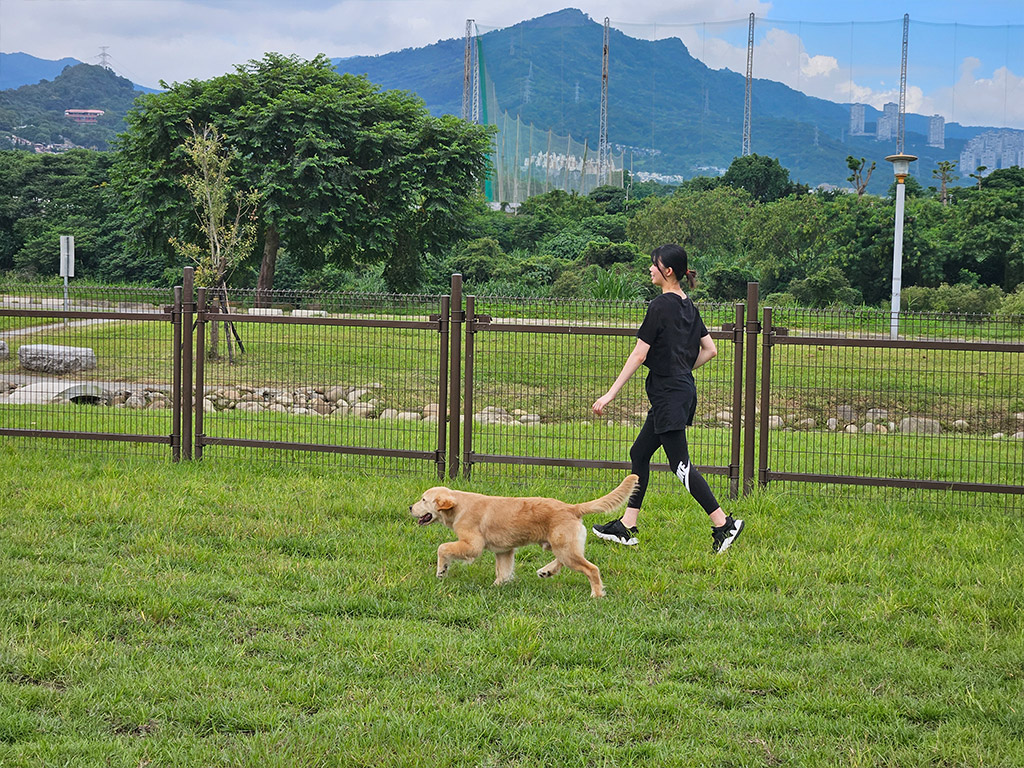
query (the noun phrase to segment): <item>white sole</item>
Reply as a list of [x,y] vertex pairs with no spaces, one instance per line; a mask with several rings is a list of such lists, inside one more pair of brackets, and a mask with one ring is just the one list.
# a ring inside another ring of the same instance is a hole
[[599,538],[603,540],[621,544],[628,546],[634,546],[638,544],[638,539],[634,537],[630,538],[628,541],[624,541],[620,538],[614,535],[599,532],[596,528],[592,528],[592,532]]
[[724,540],[718,552],[720,554],[728,549],[734,541],[738,538],[744,527],[744,520],[737,520],[735,532],[730,536]]

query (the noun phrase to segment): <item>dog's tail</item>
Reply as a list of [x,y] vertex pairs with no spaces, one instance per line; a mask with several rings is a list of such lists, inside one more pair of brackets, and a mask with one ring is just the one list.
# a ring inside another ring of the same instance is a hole
[[637,475],[629,474],[616,489],[604,496],[594,500],[577,505],[580,515],[611,512],[619,508],[626,502],[633,491],[639,479]]

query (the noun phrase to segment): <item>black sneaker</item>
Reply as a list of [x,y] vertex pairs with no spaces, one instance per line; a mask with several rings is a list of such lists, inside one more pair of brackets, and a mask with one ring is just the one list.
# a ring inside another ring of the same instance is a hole
[[720,553],[726,551],[733,543],[738,538],[744,527],[744,523],[743,519],[735,520],[730,516],[728,516],[724,525],[712,528],[713,544],[713,552]]
[[604,540],[613,542],[629,546],[635,546],[638,542],[637,536],[638,528],[635,526],[627,529],[619,518],[603,525],[596,525],[591,528],[595,535]]

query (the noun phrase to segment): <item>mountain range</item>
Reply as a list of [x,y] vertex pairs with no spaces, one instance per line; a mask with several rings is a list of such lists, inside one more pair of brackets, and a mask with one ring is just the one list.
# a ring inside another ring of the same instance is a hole
[[[608,141],[625,153],[627,169],[690,177],[726,168],[741,151],[746,78],[734,71],[710,69],[691,55],[679,38],[645,41],[611,29],[609,45],[610,54]],[[486,98],[483,103],[484,116],[493,123],[506,112],[541,130],[597,145],[601,98],[603,26],[578,10],[567,9],[479,35],[478,48]],[[771,80],[755,79],[752,85],[751,151],[777,158],[796,182],[848,186],[846,156],[864,157],[879,164],[869,190],[883,193],[893,181],[884,158],[895,151],[895,141],[876,141],[873,136],[849,136],[850,107],[813,97]],[[123,115],[142,89],[104,69],[66,59],[54,63],[21,54],[0,54],[0,124],[0,131],[24,124],[26,104],[53,112],[51,123],[67,125],[62,112],[65,107],[109,108],[106,142],[121,128]],[[419,48],[409,48],[381,55],[331,59],[337,71],[362,74],[384,88],[416,92],[433,114],[461,114],[465,40],[452,38]],[[926,116],[907,114],[905,151],[920,157],[911,167],[926,186],[931,183],[931,171],[940,160],[956,160],[967,139],[988,129],[947,123],[945,148],[928,147]],[[869,128],[881,113],[867,106],[864,115]]]

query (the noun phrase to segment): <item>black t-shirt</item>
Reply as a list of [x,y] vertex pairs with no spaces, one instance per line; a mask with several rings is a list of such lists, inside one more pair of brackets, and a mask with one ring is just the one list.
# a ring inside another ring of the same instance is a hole
[[708,333],[697,308],[689,297],[683,298],[675,293],[663,293],[650,302],[645,318],[637,333],[637,337],[651,346],[644,364],[652,373],[667,377],[679,377],[692,376],[692,370],[700,350],[700,339]]
[[646,316],[637,333],[638,338],[651,346],[644,363],[649,369],[645,389],[651,403],[656,433],[680,430],[692,424],[696,408],[696,389],[692,371],[700,350],[700,340],[708,332],[695,305],[689,297],[685,299],[674,293],[664,293],[650,302]]

